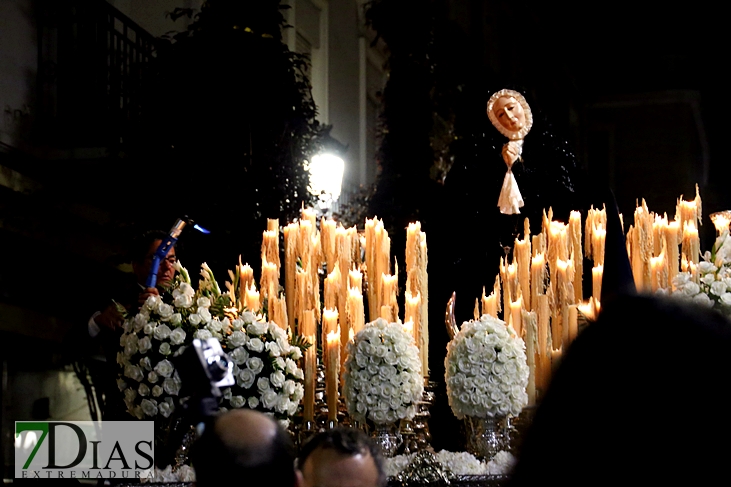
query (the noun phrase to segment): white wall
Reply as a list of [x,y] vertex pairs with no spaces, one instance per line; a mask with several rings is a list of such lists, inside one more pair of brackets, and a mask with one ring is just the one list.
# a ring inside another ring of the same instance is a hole
[[309,54],[312,61],[310,77],[314,99],[318,107],[318,119],[321,123],[333,125],[332,136],[347,147],[344,187],[355,187],[374,183],[376,174],[376,125],[381,106],[375,94],[385,86],[386,77],[382,67],[385,57],[380,50],[369,45],[374,35],[366,30],[362,10],[364,0],[288,0],[290,8],[287,12],[287,22],[295,27],[285,31],[285,41],[292,50]]

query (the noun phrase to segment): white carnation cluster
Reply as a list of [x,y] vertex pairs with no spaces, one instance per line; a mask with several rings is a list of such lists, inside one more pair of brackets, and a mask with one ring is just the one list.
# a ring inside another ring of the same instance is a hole
[[706,252],[703,256],[703,260],[697,266],[697,275],[693,276],[688,272],[681,272],[676,275],[673,281],[673,289],[672,296],[692,301],[710,308],[714,308],[726,315],[731,317],[731,239],[727,231],[717,238],[712,252]]
[[187,270],[178,261],[176,265],[177,275],[168,304],[159,296],[150,296],[134,317],[125,321],[123,334],[120,339],[121,350],[117,355],[117,361],[121,369],[118,385],[123,393],[128,412],[139,419],[161,417],[168,418],[179,404],[180,378],[171,359],[178,356],[194,338],[207,339],[213,337],[221,341],[230,327],[229,318],[214,316],[211,311],[211,298],[194,289],[190,283]]
[[229,356],[234,363],[233,373],[236,380],[236,385],[223,391],[223,405],[227,408],[239,408],[246,407],[273,414],[277,419],[285,421],[296,413],[299,404],[304,394],[303,380],[305,375],[296,362],[302,357],[302,350],[297,346],[291,345],[287,333],[275,323],[258,321],[253,313],[245,312],[232,322],[233,332],[226,337],[225,344]]
[[455,416],[460,419],[466,416],[479,417],[492,417],[498,415],[509,415],[518,416],[528,400],[526,391],[529,375],[524,342],[502,321],[489,315],[483,315],[480,319],[463,323],[460,331],[448,345],[445,363],[445,378],[449,403]]
[[[465,476],[508,475],[512,470],[517,460],[509,451],[501,451],[497,453],[493,459],[486,463],[480,460],[467,452],[451,452],[446,450],[442,450],[434,454],[437,461],[454,475]],[[399,455],[385,459],[385,469],[387,476],[394,477],[403,471],[411,462],[416,454],[411,454]]]
[[141,474],[141,483],[165,483],[188,482],[195,482],[196,478],[194,469],[187,465],[181,465],[174,468],[169,465],[163,469],[159,469],[158,466],[146,473],[150,474],[146,476]]
[[416,402],[421,399],[423,392],[423,379],[421,373],[421,363],[418,350],[414,343],[413,338],[400,323],[390,323],[380,317],[375,321],[367,324],[348,345],[348,357],[345,363],[345,377],[344,394],[349,415],[358,421],[365,422],[367,418],[377,424],[388,424],[404,418],[412,419],[416,413]]
[[170,359],[180,354],[189,341],[188,334],[182,325],[191,309],[195,311],[197,306],[193,303],[195,292],[188,283],[182,282],[172,291],[176,297],[173,305],[167,304],[158,296],[150,296],[135,316],[125,321],[123,334],[120,339],[121,350],[117,355],[117,361],[121,369],[121,375],[118,381],[118,386],[123,393],[128,412],[139,419],[160,416],[168,418],[178,405],[178,396],[181,386],[180,378]]

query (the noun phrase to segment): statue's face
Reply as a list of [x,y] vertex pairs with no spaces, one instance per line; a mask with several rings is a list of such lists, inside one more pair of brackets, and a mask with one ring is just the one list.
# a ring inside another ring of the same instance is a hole
[[493,105],[493,112],[500,124],[508,130],[512,132],[518,132],[525,124],[525,113],[520,103],[513,96],[501,96]]

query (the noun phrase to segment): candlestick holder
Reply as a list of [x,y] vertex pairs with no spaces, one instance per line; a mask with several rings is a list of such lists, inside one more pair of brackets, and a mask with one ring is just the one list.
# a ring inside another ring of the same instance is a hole
[[338,401],[338,421],[340,425],[348,427],[356,427],[357,421],[352,420],[347,410],[347,406],[345,402],[344,398],[341,394]]
[[428,377],[424,379],[424,391],[421,399],[417,404],[417,412],[412,421],[413,436],[409,438],[410,442],[408,446],[411,452],[421,451],[430,447],[431,437],[428,422],[431,415],[430,410],[435,398],[436,382],[429,381]]
[[536,406],[531,407],[524,407],[519,416],[516,417],[508,416],[503,426],[504,448],[515,455],[519,453],[525,435],[532,421],[536,411]]
[[316,434],[318,430],[314,421],[304,421],[299,426],[295,439],[296,446],[298,450],[305,444],[308,439]]
[[318,431],[325,431],[328,419],[328,410],[325,393],[326,389],[325,376],[325,367],[321,360],[318,359],[318,362],[315,385],[315,401],[314,410],[315,424]]
[[399,453],[404,454],[408,454],[413,453],[419,450],[418,442],[415,438],[415,431],[413,427],[413,421],[408,419],[401,419],[399,426],[399,433],[403,439]]

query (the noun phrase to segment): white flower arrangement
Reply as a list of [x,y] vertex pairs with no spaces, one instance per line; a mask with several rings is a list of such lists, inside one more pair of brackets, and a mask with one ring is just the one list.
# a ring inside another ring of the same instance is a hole
[[171,359],[180,355],[186,346],[195,338],[221,337],[222,330],[228,326],[228,318],[213,317],[210,310],[211,300],[200,292],[193,289],[187,271],[178,263],[176,276],[169,299],[173,304],[166,303],[164,297],[150,296],[135,316],[126,320],[124,324],[124,332],[120,339],[121,351],[116,355],[121,371],[117,383],[123,393],[128,412],[138,419],[162,417],[168,419],[178,406],[181,381]]
[[[497,453],[493,459],[488,462],[482,461],[467,452],[453,452],[442,450],[434,454],[437,461],[454,475],[465,476],[508,475],[512,470],[517,462],[517,458],[508,451],[501,451]],[[416,454],[411,454],[399,455],[385,459],[385,470],[388,477],[395,477],[400,473],[409,465]]]
[[223,390],[223,405],[226,409],[246,407],[268,413],[272,413],[286,428],[289,418],[296,413],[299,404],[304,395],[304,374],[297,362],[303,355],[299,344],[291,345],[287,332],[274,323],[259,321],[255,315],[247,311],[232,322],[233,332],[225,338],[224,346],[234,365],[233,373],[236,380],[236,385]]
[[[692,276],[690,272],[679,272],[673,280],[673,289],[671,295],[678,298],[691,300],[696,303],[716,309],[727,316],[731,316],[731,239],[727,230],[717,238],[711,252],[705,252],[703,259],[697,266],[697,276]],[[662,289],[661,293],[668,293]]]
[[234,363],[235,386],[223,390],[222,410],[245,407],[270,413],[286,426],[289,418],[295,413],[304,393],[303,383],[304,375],[296,361],[302,357],[301,342],[291,346],[287,333],[275,324],[267,322],[244,309],[235,297],[238,293],[222,293],[210,268],[204,263],[201,268],[198,290],[193,288],[187,271],[178,263],[176,276],[171,292],[162,297],[151,295],[134,318],[126,320],[120,343],[122,350],[116,357],[122,372],[117,384],[123,393],[128,412],[139,419],[162,417],[168,419],[179,405],[180,379],[171,359],[178,356],[196,338],[203,340],[213,338],[220,341]]
[[458,420],[466,416],[479,417],[492,417],[498,415],[519,415],[528,400],[526,389],[529,376],[524,341],[516,336],[514,330],[502,321],[489,315],[483,315],[478,321],[472,320],[463,323],[461,329],[447,346],[447,355],[445,359],[445,379],[449,404]]
[[416,403],[421,399],[423,392],[423,378],[421,374],[421,363],[418,350],[411,335],[406,331],[400,323],[389,323],[381,318],[367,324],[348,345],[348,357],[345,363],[344,383],[344,395],[348,411],[351,417],[364,423],[367,418],[377,424],[386,424],[393,423],[400,419],[412,419],[416,413]]

